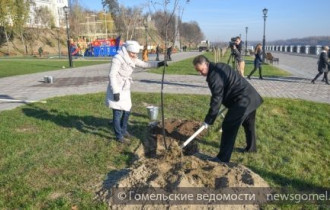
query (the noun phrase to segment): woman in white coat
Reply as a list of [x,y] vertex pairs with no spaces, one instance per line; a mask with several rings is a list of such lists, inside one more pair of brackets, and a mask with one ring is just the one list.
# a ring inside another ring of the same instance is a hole
[[129,137],[129,133],[127,131],[127,126],[131,108],[132,106],[131,97],[131,93],[130,88],[132,83],[132,79],[131,75],[136,67],[147,68],[159,67],[164,65],[164,61],[160,62],[148,63],[141,60],[137,58],[137,54],[140,50],[140,46],[138,42],[134,41],[127,41],[122,48],[118,53],[112,60],[112,64],[110,69],[109,78],[109,84],[107,89],[107,93],[106,102],[107,106],[113,110],[113,126],[117,141],[124,143],[124,137]]

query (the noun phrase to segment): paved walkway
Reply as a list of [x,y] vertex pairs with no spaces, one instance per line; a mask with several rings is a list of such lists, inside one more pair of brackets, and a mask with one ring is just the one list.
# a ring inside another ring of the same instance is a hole
[[300,55],[290,54],[288,53],[272,52],[273,56],[279,58],[279,68],[283,69],[290,72],[292,74],[297,77],[307,78],[311,80],[313,78],[314,78],[317,73],[317,65],[318,57],[316,56]]
[[[108,76],[110,64],[102,64],[100,65],[62,70],[3,78],[0,79],[0,98],[6,98],[28,100],[43,100],[51,97],[77,94],[81,94],[101,92],[105,92],[108,82]],[[267,78],[263,80],[255,79],[249,80],[254,87],[259,91],[262,96],[269,97],[296,98],[319,102],[330,103],[330,86],[320,82],[314,85],[310,83],[310,78],[306,79],[302,77],[289,77],[287,78]],[[165,80],[165,93],[172,93],[210,94],[204,77],[191,75],[187,76],[170,75],[166,75]],[[132,91],[147,92],[160,92],[161,75],[148,73],[143,71],[138,71],[133,74],[134,83],[132,87]],[[198,52],[187,52],[173,55],[173,60],[177,61],[198,55]],[[10,110],[22,104],[16,103],[0,102],[0,110]],[[286,65],[298,72],[296,64],[292,65],[284,59],[280,58],[281,65]],[[45,75],[54,77],[55,81],[53,84],[47,84],[42,81]],[[296,58],[296,62],[299,63],[308,58]]]

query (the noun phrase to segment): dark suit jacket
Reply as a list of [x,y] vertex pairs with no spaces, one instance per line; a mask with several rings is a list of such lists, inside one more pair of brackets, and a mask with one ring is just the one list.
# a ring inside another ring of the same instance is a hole
[[328,67],[329,65],[327,52],[323,51],[322,51],[319,58],[318,65],[318,71],[321,72],[328,72]]
[[241,41],[239,45],[235,45],[236,47],[236,49],[233,49],[233,53],[235,57],[235,59],[239,62],[244,60],[241,53],[242,52],[242,48],[243,42]]
[[209,65],[209,71],[206,80],[211,91],[212,95],[210,103],[210,108],[204,120],[207,124],[212,125],[217,117],[221,103],[229,109],[233,109],[238,108],[245,113],[242,114],[246,116],[255,110],[260,106],[263,101],[261,97],[255,89],[236,71],[232,69],[229,65],[222,63],[218,63],[216,64],[211,62]]

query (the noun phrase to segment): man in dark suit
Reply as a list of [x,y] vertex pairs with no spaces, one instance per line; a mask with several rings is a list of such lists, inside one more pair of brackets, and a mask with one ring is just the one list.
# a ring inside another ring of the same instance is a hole
[[173,46],[170,46],[167,50],[167,55],[168,61],[172,61],[171,56],[173,48]]
[[328,70],[329,72],[328,66],[329,68],[328,55],[329,47],[327,46],[323,46],[322,49],[322,53],[321,51],[318,63],[318,72],[319,72],[311,82],[314,84],[318,77],[322,75],[324,72],[324,77],[326,84],[330,85],[329,84],[328,77]]
[[159,43],[156,48],[156,61],[159,61],[160,48]]
[[235,43],[232,47],[232,52],[234,55],[235,59],[237,63],[236,69],[237,69],[242,77],[244,77],[245,62],[243,57],[242,56],[242,48],[243,42],[242,42],[240,37],[239,36],[235,38]]
[[261,97],[255,89],[242,77],[228,65],[223,63],[215,63],[209,62],[205,56],[201,55],[194,58],[193,63],[196,70],[202,75],[207,77],[207,82],[212,94],[209,111],[205,118],[204,123],[206,127],[213,124],[218,114],[221,104],[222,104],[229,109],[224,119],[222,126],[222,130],[223,130],[221,139],[220,152],[216,157],[211,159],[211,161],[220,162],[229,162],[231,157],[235,141],[240,125],[243,125],[245,131],[247,146],[244,152],[256,152],[255,120],[256,114],[256,109],[260,106],[263,101]]

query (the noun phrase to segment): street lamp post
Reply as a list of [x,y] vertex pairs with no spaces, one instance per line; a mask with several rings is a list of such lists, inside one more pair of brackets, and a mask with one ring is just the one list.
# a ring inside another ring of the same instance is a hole
[[265,62],[266,53],[265,50],[266,38],[265,38],[266,22],[267,15],[268,9],[264,8],[263,11],[264,22],[264,26],[263,41],[263,48],[262,46],[263,54],[263,62]]
[[71,50],[70,39],[70,35],[68,21],[68,16],[69,8],[66,6],[64,6],[63,9],[65,13],[66,21],[67,37],[67,45],[68,49],[69,65],[71,67],[73,67],[72,59]]
[[247,56],[247,51],[248,53],[247,46],[247,39],[248,27],[245,27],[246,32],[246,36],[245,47],[245,56]]

